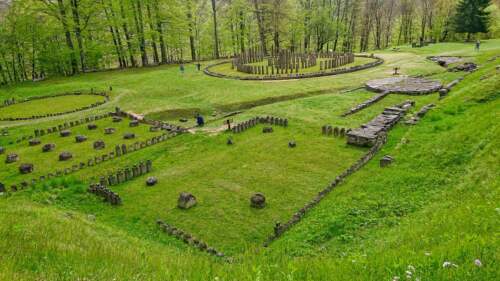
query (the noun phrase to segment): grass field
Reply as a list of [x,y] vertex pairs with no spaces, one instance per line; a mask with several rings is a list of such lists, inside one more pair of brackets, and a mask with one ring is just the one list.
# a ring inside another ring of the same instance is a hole
[[67,112],[75,110],[101,102],[105,102],[105,97],[97,95],[63,95],[65,96],[60,96],[35,100],[15,104],[1,108],[0,109],[0,118],[25,118],[33,116]]
[[[43,120],[0,123],[10,134],[0,137],[0,146],[19,153],[22,161],[35,163],[35,174],[53,170],[61,165],[56,159],[60,149],[74,152],[74,163],[100,153],[92,149],[93,140],[104,139],[107,153],[120,143],[124,132],[136,131],[138,141],[153,136],[145,125],[129,129],[127,121],[113,123],[108,119],[97,121],[98,129],[90,132],[85,125],[73,128],[72,137],[62,138],[55,134],[41,137],[42,143],[56,142],[57,151],[42,155],[40,146],[12,142],[21,135],[31,134],[34,129],[109,111],[115,107],[187,126],[194,125],[193,114],[201,111],[208,119],[207,132],[189,133],[96,166],[83,169],[70,176],[47,181],[31,189],[0,197],[0,280],[392,280],[396,275],[405,280],[409,269],[413,280],[492,280],[498,279],[498,210],[499,92],[499,60],[487,61],[500,52],[500,40],[483,43],[481,52],[474,52],[472,44],[438,44],[419,49],[401,48],[399,52],[386,51],[375,54],[385,59],[385,64],[375,68],[339,76],[283,82],[261,82],[237,81],[207,77],[189,64],[185,75],[180,74],[176,66],[88,74],[70,78],[57,78],[0,89],[0,96],[20,98],[90,88],[104,90],[113,85],[109,103],[95,109]],[[321,136],[321,126],[326,124],[354,128],[370,120],[386,107],[409,99],[415,100],[417,109],[432,102],[438,105],[416,126],[397,125],[389,134],[389,141],[375,159],[331,193],[297,225],[267,248],[261,246],[277,221],[285,221],[367,150],[346,145],[345,139]],[[344,119],[340,114],[374,95],[360,88],[369,79],[390,76],[394,66],[400,66],[402,74],[427,76],[446,83],[459,77],[466,77],[445,99],[439,100],[437,94],[418,97],[390,95],[378,103]],[[112,188],[123,198],[123,206],[111,207],[86,191],[88,184],[99,176],[146,159],[153,160],[153,173],[160,181],[155,187],[145,187],[146,175]],[[261,114],[289,118],[289,128],[275,127],[273,134],[262,134],[262,124],[241,134],[209,132],[223,125],[223,115],[235,111],[243,111],[231,117],[236,123]],[[161,232],[154,223],[158,218],[190,232],[233,258],[232,263],[208,256]],[[426,55],[469,55],[481,68],[472,74],[451,73],[427,60]],[[18,174],[18,164],[5,164],[0,163],[0,181],[9,184],[31,177]],[[184,190],[198,197],[198,206],[186,211],[176,209],[177,195]],[[268,206],[260,210],[250,209],[249,198],[255,192],[265,193]],[[395,163],[388,168],[379,168],[378,159],[386,154],[394,155]],[[76,144],[73,137],[77,134],[89,136],[87,142]],[[115,135],[103,135],[104,127],[117,127]],[[298,142],[295,149],[287,148],[290,140]],[[448,260],[459,267],[443,268]],[[228,138],[234,139],[234,146],[225,145]],[[182,117],[189,118],[189,123],[177,122]],[[473,263],[475,259],[481,260],[481,268]]]

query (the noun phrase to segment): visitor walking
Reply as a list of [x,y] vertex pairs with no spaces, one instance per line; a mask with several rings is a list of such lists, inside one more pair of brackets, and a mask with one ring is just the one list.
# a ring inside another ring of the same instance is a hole
[[477,40],[475,44],[475,50],[478,51],[480,50],[480,44],[481,44],[480,40]]
[[180,69],[181,74],[184,74],[185,68],[184,64],[182,62],[179,67]]
[[197,70],[200,71],[201,69],[201,64],[198,62],[196,65]]

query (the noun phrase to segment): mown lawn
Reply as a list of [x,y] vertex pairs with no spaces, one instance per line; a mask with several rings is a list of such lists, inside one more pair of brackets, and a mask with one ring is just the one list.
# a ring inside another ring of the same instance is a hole
[[[35,95],[43,91],[105,86],[114,83],[111,103],[86,114],[108,110],[117,105],[127,110],[158,114],[174,110],[184,113],[163,115],[174,121],[194,107],[208,112],[234,104],[244,104],[243,113],[231,117],[237,122],[259,115],[271,115],[289,118],[289,128],[276,127],[273,134],[262,134],[262,125],[237,135],[201,132],[179,136],[165,142],[79,172],[67,178],[57,179],[0,200],[0,279],[11,280],[111,280],[391,280],[396,276],[405,279],[409,269],[413,280],[494,280],[498,277],[498,174],[498,81],[497,62],[487,62],[498,50],[498,41],[489,41],[474,60],[482,65],[478,71],[470,75],[442,101],[436,94],[420,97],[390,95],[375,105],[347,118],[339,117],[341,113],[374,95],[364,90],[340,91],[357,88],[370,78],[390,76],[393,66],[402,66],[402,73],[427,75],[446,83],[465,74],[450,73],[426,60],[425,56],[448,52],[463,55],[476,55],[468,44],[438,44],[419,49],[403,49],[399,52],[382,52],[387,64],[378,68],[344,76],[278,83],[261,83],[234,81],[206,77],[190,68],[182,78],[175,67],[92,74],[79,77],[49,80],[40,84],[0,90],[10,96],[24,94]],[[371,119],[386,107],[408,99],[416,100],[416,109],[433,102],[436,106],[417,126],[398,125],[389,135],[389,142],[373,161],[342,184],[281,239],[266,249],[260,247],[276,221],[284,221],[360,156],[366,150],[345,145],[345,139],[321,136],[321,126],[327,124],[353,128]],[[145,186],[145,176],[112,188],[123,197],[124,206],[112,207],[86,192],[87,184],[107,172],[148,159],[153,160],[153,175],[159,178],[159,184],[151,188]],[[185,229],[235,258],[231,264],[196,251],[159,231],[154,222],[159,218]],[[38,152],[24,144],[9,144],[9,140],[32,131],[36,127],[57,124],[83,113],[26,124],[18,122],[0,142],[8,150],[19,149],[21,154],[42,166],[58,165],[48,158],[37,159]],[[85,127],[73,129],[89,136],[91,140],[77,146],[50,135],[45,141],[57,142],[82,154],[93,153],[92,140],[100,138],[107,121],[103,120],[97,131],[90,133]],[[174,208],[180,191],[192,192],[199,200],[199,205],[185,212]],[[265,209],[256,210],[249,208],[249,197],[254,191],[266,194],[269,204]],[[390,154],[396,159],[392,167],[380,168],[377,160],[385,154]],[[21,177],[16,171],[0,169],[1,176],[17,182]],[[207,117],[209,130],[222,126],[221,116]],[[121,132],[130,128],[121,127],[105,144],[120,142]],[[287,147],[290,140],[298,142],[295,150]],[[138,135],[151,134],[141,125]],[[234,146],[226,146],[227,137],[233,137]],[[458,267],[442,268],[447,260]],[[265,98],[293,96],[270,101]],[[476,258],[481,261],[482,267],[475,265]]]

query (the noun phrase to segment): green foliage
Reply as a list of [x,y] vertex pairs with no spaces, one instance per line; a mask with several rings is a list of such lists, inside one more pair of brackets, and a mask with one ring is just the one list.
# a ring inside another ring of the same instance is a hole
[[486,8],[491,5],[491,0],[461,0],[458,4],[456,13],[454,19],[455,24],[455,28],[458,33],[474,33],[487,33],[490,20],[490,12],[486,11]]

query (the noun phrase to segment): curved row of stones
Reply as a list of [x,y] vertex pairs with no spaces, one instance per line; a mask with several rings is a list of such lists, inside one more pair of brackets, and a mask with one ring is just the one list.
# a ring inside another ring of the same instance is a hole
[[261,76],[257,75],[253,76],[244,76],[232,75],[215,72],[211,70],[214,67],[222,65],[231,63],[230,61],[226,61],[220,62],[207,66],[204,70],[205,74],[213,77],[240,80],[262,81],[271,80],[285,80],[298,79],[311,78],[343,74],[362,70],[378,66],[382,64],[385,61],[381,58],[373,56],[355,55],[355,57],[360,57],[371,58],[375,61],[364,64],[347,67],[331,69],[326,69],[322,71],[317,72],[305,73],[291,73],[287,75],[265,75]]
[[378,102],[391,93],[389,91],[385,91],[381,93],[376,95],[373,97],[355,106],[349,110],[345,112],[341,115],[341,117],[345,117],[351,115],[364,109]]
[[[232,128],[230,128],[233,133],[241,133],[252,127],[256,126],[258,124],[267,124],[280,126],[285,127],[289,126],[288,125],[288,120],[289,119],[270,116],[265,116],[267,117],[255,117],[232,126]],[[271,130],[272,132],[272,127]]]
[[[274,75],[299,73],[299,72],[308,68],[316,66],[318,63],[318,59],[324,59],[319,61],[320,65],[320,71],[336,68],[354,62],[355,55],[351,53],[321,52],[322,53],[297,53],[286,50],[282,50],[275,54],[268,56],[257,48],[254,48],[235,57],[231,62],[232,63],[231,68],[243,73],[258,75],[274,76]],[[253,63],[262,63],[267,61],[267,65],[249,65]]]
[[183,230],[168,224],[160,220],[155,221],[160,228],[160,229],[166,233],[184,242],[185,243],[194,247],[211,255],[218,257],[224,257],[224,254],[222,252],[218,251],[214,248],[209,246],[208,244]]
[[0,118],[0,121],[14,121],[31,120],[44,118],[64,115],[81,111],[97,107],[102,105],[109,101],[109,96],[105,93],[95,93],[85,94],[77,92],[78,93],[67,93],[55,95],[44,96],[34,97],[17,102],[15,99],[5,100],[3,105],[0,108],[12,105],[17,104],[43,99],[72,95],[92,95],[101,96],[105,97],[105,100],[101,102],[97,102],[89,105],[74,109],[62,112],[50,113],[42,115],[35,115],[28,117],[6,117]]
[[[71,174],[87,167],[91,167],[123,155],[132,152],[163,142],[184,132],[184,129],[178,129],[159,121],[132,120],[131,122],[132,126],[136,126],[140,123],[145,123],[152,126],[150,128],[151,131],[165,130],[168,132],[141,142],[136,142],[128,146],[126,144],[116,145],[114,151],[102,155],[89,158],[87,162],[80,162],[79,164],[75,164],[68,168],[43,175],[38,178],[33,178],[30,182],[24,181],[19,184],[14,184],[10,187],[13,193],[21,189],[27,188],[30,184],[33,186],[40,182],[53,178]],[[21,173],[26,174],[32,173],[35,167],[29,163],[25,163],[19,167]],[[70,159],[74,156],[70,153],[61,153],[60,158],[61,162]],[[14,153],[7,155],[7,158],[11,157],[13,162],[19,161],[19,156]],[[0,155],[6,150],[0,147]],[[125,134],[123,138],[130,138],[129,134]],[[4,185],[1,182],[0,185]]]

